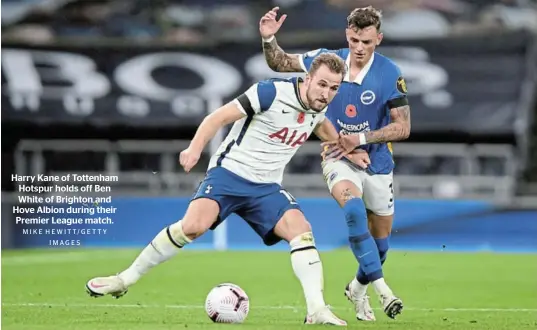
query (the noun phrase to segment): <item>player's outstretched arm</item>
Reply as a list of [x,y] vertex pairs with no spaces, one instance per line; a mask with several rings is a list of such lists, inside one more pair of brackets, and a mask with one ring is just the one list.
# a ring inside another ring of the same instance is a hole
[[240,110],[235,102],[229,102],[204,118],[204,119],[198,128],[194,137],[189,147],[201,152],[212,138],[214,137],[219,129],[240,119],[246,116],[246,114]]
[[263,50],[267,64],[271,69],[277,72],[304,72],[300,64],[300,54],[289,54],[284,51],[278,44],[275,37],[269,42],[263,41]]
[[285,20],[288,15],[282,15],[279,20],[276,20],[277,14],[279,7],[275,7],[261,18],[259,25],[260,33],[263,40],[263,50],[267,64],[271,69],[277,72],[303,72],[300,62],[300,54],[288,54],[279,46],[276,40],[275,35]]
[[216,134],[219,129],[246,116],[244,112],[240,110],[235,102],[230,102],[204,118],[204,119],[198,128],[195,135],[190,144],[189,147],[180,154],[180,163],[186,172],[188,172],[195,166],[199,159],[202,151],[209,142]]
[[363,144],[369,144],[387,142],[392,142],[404,140],[408,138],[410,134],[411,127],[410,106],[408,105],[404,105],[402,106],[390,109],[390,113],[391,123],[384,127],[378,130],[371,131],[364,133],[365,141]]
[[320,140],[324,142],[327,141],[337,140],[339,136],[337,131],[333,125],[330,121],[323,118],[316,126],[313,132]]
[[[410,134],[411,127],[410,108],[407,97],[407,92],[406,83],[399,68],[394,66],[392,71],[387,73],[388,78],[391,75],[396,82],[392,85],[391,83],[387,85],[387,90],[391,95],[387,104],[390,109],[390,115],[391,123],[381,129],[359,134],[358,139],[358,145],[378,143],[399,141],[407,139]],[[388,82],[393,81],[389,78],[385,80]]]
[[325,154],[336,154],[335,158],[340,158],[342,157],[338,149],[342,149],[349,154],[351,152],[357,147],[368,144],[400,141],[409,138],[411,126],[410,113],[410,109],[409,105],[401,105],[403,106],[392,108],[390,112],[391,123],[381,129],[358,134],[344,135],[340,135],[339,139],[326,142],[322,144],[325,149]]
[[[341,149],[333,150],[331,154],[327,154],[328,149],[326,147],[321,154],[323,160],[330,158],[335,158],[337,159],[344,156],[352,162],[364,169],[368,167],[371,162],[369,156],[366,151],[358,149],[348,153]],[[337,140],[339,138],[339,134],[333,125],[329,120],[324,119],[319,123],[318,123],[314,131],[314,132],[319,139],[324,142]]]

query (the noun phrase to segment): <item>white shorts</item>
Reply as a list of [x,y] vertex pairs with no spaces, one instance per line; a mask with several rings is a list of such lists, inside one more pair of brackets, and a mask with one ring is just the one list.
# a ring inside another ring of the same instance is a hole
[[393,215],[394,211],[393,172],[388,174],[370,174],[344,160],[330,160],[322,163],[323,173],[326,182],[331,193],[333,186],[342,180],[347,180],[353,183],[361,190],[363,194],[362,198],[367,209],[377,215],[382,216],[388,216]]

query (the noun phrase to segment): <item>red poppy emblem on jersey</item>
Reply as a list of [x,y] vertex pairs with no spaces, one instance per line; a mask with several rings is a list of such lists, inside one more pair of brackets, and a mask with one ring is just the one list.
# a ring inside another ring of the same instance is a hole
[[356,117],[357,113],[357,109],[356,108],[353,104],[348,104],[346,108],[345,113],[348,117],[352,118]]
[[302,112],[300,112],[298,116],[297,121],[300,125],[301,124],[304,122],[305,118],[305,114]]

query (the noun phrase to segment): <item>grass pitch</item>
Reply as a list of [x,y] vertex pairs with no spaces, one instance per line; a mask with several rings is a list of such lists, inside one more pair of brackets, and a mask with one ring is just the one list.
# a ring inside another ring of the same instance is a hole
[[[110,297],[90,298],[85,292],[85,282],[92,277],[113,274],[128,266],[139,250],[29,250],[2,252],[2,329],[54,330],[59,329],[95,330],[108,329],[156,330],[165,329],[216,329],[220,328],[269,329],[327,328],[323,326],[304,326],[305,306],[300,286],[292,272],[288,252],[207,252],[185,251],[170,261],[154,269],[131,289],[127,295],[117,300]],[[347,320],[349,328],[414,330],[459,329],[537,329],[537,255],[479,254],[446,253],[390,252],[385,268],[387,281],[404,302],[405,308],[397,320],[387,319],[375,298],[371,303],[376,309],[377,323],[356,322],[351,304],[344,298],[343,289],[355,271],[356,263],[351,253],[345,250],[321,253],[325,272],[325,297],[337,315]],[[213,324],[205,314],[203,306],[206,295],[212,287],[224,281],[239,284],[250,296],[251,312],[243,325],[227,325]]]

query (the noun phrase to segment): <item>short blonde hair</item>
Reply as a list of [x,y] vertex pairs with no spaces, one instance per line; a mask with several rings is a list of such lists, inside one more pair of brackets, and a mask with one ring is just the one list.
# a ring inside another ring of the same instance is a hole
[[342,58],[335,54],[331,53],[324,53],[317,56],[313,61],[310,67],[309,74],[313,75],[319,68],[323,65],[327,66],[331,72],[335,73],[340,74],[344,77],[346,73],[347,69],[346,70],[346,65]]

